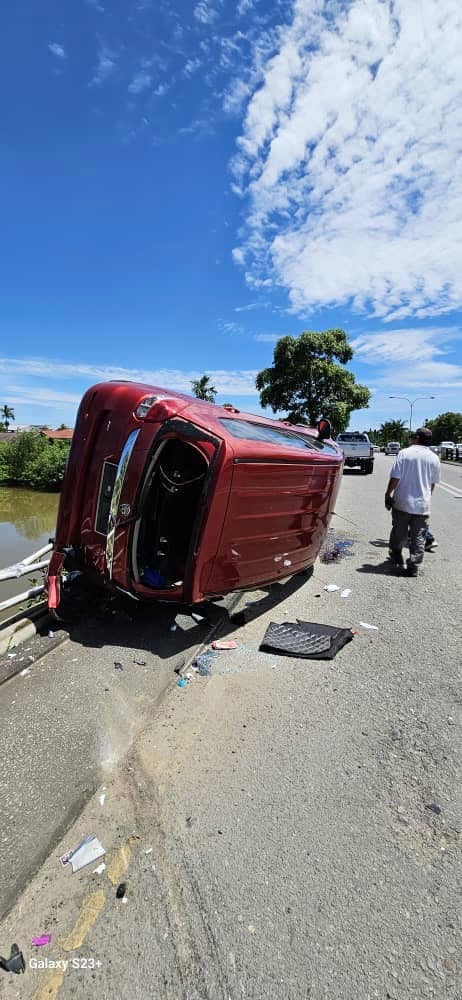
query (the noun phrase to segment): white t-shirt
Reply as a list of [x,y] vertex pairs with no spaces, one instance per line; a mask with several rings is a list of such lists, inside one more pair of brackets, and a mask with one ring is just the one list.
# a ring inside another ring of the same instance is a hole
[[426,446],[418,445],[412,445],[399,452],[391,470],[390,477],[400,479],[393,493],[393,502],[397,509],[413,514],[429,515],[431,506],[431,486],[440,481],[440,463],[437,455]]

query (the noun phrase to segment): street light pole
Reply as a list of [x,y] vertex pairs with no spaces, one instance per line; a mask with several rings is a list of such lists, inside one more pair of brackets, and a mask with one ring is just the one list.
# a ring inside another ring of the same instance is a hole
[[408,397],[395,396],[393,395],[388,398],[395,399],[401,399],[407,401],[410,406],[409,432],[410,436],[412,433],[412,424],[413,408],[416,402],[423,399],[435,399],[436,397],[432,395],[428,396],[418,397],[411,401]]

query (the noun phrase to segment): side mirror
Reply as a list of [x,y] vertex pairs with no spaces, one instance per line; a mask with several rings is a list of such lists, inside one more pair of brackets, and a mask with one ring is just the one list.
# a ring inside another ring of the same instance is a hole
[[325,440],[331,438],[331,425],[329,420],[325,418],[321,418],[317,424],[318,436],[319,440]]

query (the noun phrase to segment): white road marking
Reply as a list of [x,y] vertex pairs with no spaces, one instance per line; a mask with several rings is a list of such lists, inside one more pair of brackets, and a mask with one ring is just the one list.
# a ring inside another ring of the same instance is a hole
[[456,487],[451,484],[444,481],[442,481],[437,485],[442,489],[450,495],[456,498],[462,498],[462,490]]

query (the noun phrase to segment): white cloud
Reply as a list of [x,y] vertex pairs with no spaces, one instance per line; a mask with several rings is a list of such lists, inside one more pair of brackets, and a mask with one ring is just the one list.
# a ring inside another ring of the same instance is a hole
[[197,57],[195,58],[189,58],[185,64],[183,72],[186,77],[190,77],[200,68],[202,64],[202,60]]
[[169,85],[165,83],[159,83],[153,91],[153,95],[158,97],[163,96],[166,94],[169,89]]
[[[46,387],[33,389],[24,388],[24,393],[35,392],[52,399],[54,393],[48,387],[53,380],[72,380],[86,387],[95,381],[121,380],[136,381],[184,392],[191,391],[191,381],[200,377],[204,372],[199,370],[160,369],[156,370],[129,368],[118,366],[61,362],[43,358],[10,358],[2,357],[0,361],[0,373],[5,373],[10,377],[14,375],[29,376],[45,379],[47,383]],[[253,370],[206,370],[219,393],[231,393],[242,396],[256,396],[255,381],[257,372]],[[14,387],[6,385],[5,380],[0,378],[0,391],[4,393]],[[72,400],[78,400],[81,396],[72,394]],[[14,391],[20,391],[15,386]]]
[[140,94],[149,87],[152,81],[152,75],[144,69],[136,74],[129,86],[128,90],[131,94],[136,95]]
[[210,5],[206,0],[200,0],[194,8],[194,16],[201,24],[209,24],[216,20],[218,16],[217,10]]
[[462,366],[447,360],[447,356],[452,352],[456,352],[462,338],[462,331],[455,327],[435,327],[426,329],[412,328],[405,328],[362,334],[350,340],[355,353],[353,364],[360,362],[376,367],[378,374],[373,374],[372,383],[368,380],[368,384],[389,392],[398,390],[411,392],[422,390],[439,398],[447,390],[454,392],[462,388]]
[[239,0],[237,6],[237,10],[238,16],[242,16],[252,9],[255,0]]
[[61,60],[67,59],[67,53],[63,46],[57,43],[49,43],[48,46],[49,51],[56,57]]
[[376,365],[383,362],[390,362],[398,364],[404,361],[427,362],[447,353],[447,345],[462,338],[462,333],[459,328],[451,327],[428,327],[426,328],[403,328],[362,334],[351,339],[351,344],[354,350],[356,359]]
[[[238,190],[244,186],[249,198],[246,237],[239,251],[245,259],[250,285],[260,287],[265,280],[287,288],[294,309],[304,311],[345,302],[387,320],[443,314],[462,305],[462,175],[455,167],[461,151],[459,43],[462,13],[458,0],[353,0],[347,5],[333,5],[330,11],[318,0],[294,0],[292,22],[280,28],[277,50],[264,61],[262,85],[254,83],[233,167]],[[224,107],[246,97],[247,75],[229,90]]]
[[116,53],[104,45],[100,49],[98,57],[98,61],[95,73],[90,83],[92,85],[98,85],[105,81],[115,71],[117,57]]

